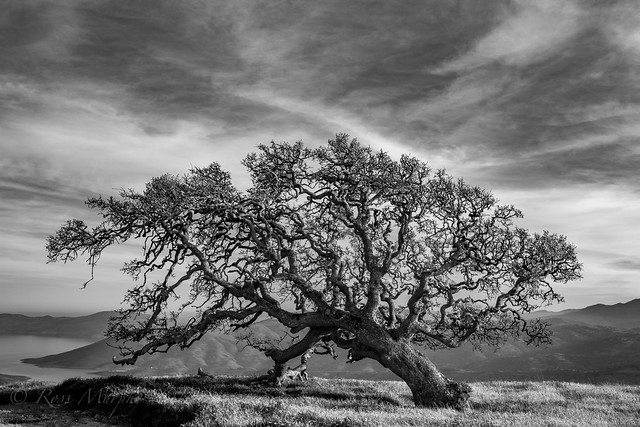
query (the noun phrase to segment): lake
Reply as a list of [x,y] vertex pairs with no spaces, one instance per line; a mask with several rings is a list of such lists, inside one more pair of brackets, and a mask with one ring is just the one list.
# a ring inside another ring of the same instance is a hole
[[89,341],[77,339],[23,335],[0,335],[0,374],[28,376],[34,380],[53,381],[58,382],[71,377],[97,377],[88,371],[80,369],[46,368],[41,368],[31,364],[21,363],[20,360],[26,358],[35,358],[68,351],[93,343]]

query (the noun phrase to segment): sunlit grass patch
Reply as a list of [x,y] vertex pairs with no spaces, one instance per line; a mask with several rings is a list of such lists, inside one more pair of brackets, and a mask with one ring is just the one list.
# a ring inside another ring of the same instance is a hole
[[554,407],[563,408],[567,406],[567,400],[559,391],[553,383],[545,382],[491,382],[474,384],[471,404],[474,409],[497,412],[530,412],[543,407]]
[[[332,399],[320,397],[295,397],[287,399],[243,396],[232,400],[219,396],[212,396],[202,400],[203,409],[196,419],[187,425],[194,427],[217,425],[228,427],[253,426],[363,426],[408,425],[415,426],[424,425],[424,417],[419,408],[394,404],[379,404],[372,402],[350,400],[342,404]],[[438,418],[444,423],[457,412],[453,410],[434,411],[433,421]],[[439,418],[437,413],[442,413]]]
[[499,425],[569,425],[573,426],[610,425],[622,425],[635,426],[640,425],[640,387],[621,385],[601,385],[555,382],[489,382],[474,384],[474,392],[471,404],[475,412],[487,419],[491,418]]
[[[338,380],[313,379],[278,388],[252,384],[249,378],[200,378],[196,377],[152,378],[110,377],[81,380],[73,378],[58,385],[25,383],[25,395],[34,402],[38,395],[48,390],[51,396],[57,394],[69,396],[75,407],[115,417],[134,426],[172,426],[183,425],[193,427],[218,426],[225,427],[290,426],[294,427],[407,426],[632,426],[640,426],[640,386],[616,385],[594,385],[558,382],[489,382],[472,384],[473,391],[468,407],[464,411],[415,407],[408,387],[403,382],[385,381]],[[0,388],[0,402],[9,403],[9,391],[20,389]]]

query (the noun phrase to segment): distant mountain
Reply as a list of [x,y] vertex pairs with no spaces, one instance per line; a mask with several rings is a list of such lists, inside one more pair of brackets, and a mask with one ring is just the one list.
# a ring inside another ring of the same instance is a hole
[[31,335],[53,337],[61,337],[82,339],[89,340],[98,340],[104,338],[104,332],[106,331],[108,319],[117,314],[116,312],[106,311],[85,316],[73,317],[59,317],[45,316],[33,317],[17,314],[0,314],[0,334],[9,335]]
[[543,316],[547,318],[558,318],[569,321],[580,322],[591,325],[600,326],[604,326],[627,329],[632,328],[640,328],[640,299],[636,299],[625,303],[620,303],[613,305],[607,305],[599,304],[591,306],[578,310],[567,310],[551,314]]
[[603,382],[610,381],[640,384],[640,299],[608,306],[600,304],[580,309],[574,309],[557,312],[544,311],[532,313],[528,318],[540,318],[550,323],[553,333],[551,346],[526,346],[521,340],[511,340],[498,349],[487,348],[480,351],[473,351],[467,344],[461,348],[430,353],[429,357],[444,371],[454,376],[472,380],[505,379],[540,379]]
[[[72,368],[97,371],[105,374],[126,373],[133,375],[164,375],[195,374],[199,367],[210,373],[221,375],[257,375],[266,373],[272,366],[272,361],[259,351],[247,346],[235,336],[213,331],[184,351],[172,347],[167,353],[160,353],[141,357],[133,367],[113,365],[112,356],[120,357],[117,348],[111,347],[112,342],[104,339],[92,344],[62,353],[38,358],[24,359],[23,362],[43,367]],[[372,360],[363,361],[356,364],[346,364],[347,352],[338,348],[339,359],[335,360],[329,356],[316,355],[312,358],[308,372],[314,376],[356,378],[396,379],[397,377]],[[279,340],[284,329],[280,324],[271,319],[253,324],[254,336]],[[294,366],[301,362],[297,358],[290,361],[289,365]]]
[[66,352],[37,358],[23,359],[22,362],[31,364],[42,367],[68,368],[89,370],[110,368],[114,366],[111,360],[110,354],[116,355],[118,350],[109,347],[107,339],[102,339],[92,344],[77,348]]
[[619,329],[608,327],[594,326],[554,318],[552,323],[553,341],[549,346],[528,346],[521,341],[511,340],[501,347],[495,350],[488,348],[475,352],[467,345],[457,349],[434,352],[429,355],[434,363],[450,375],[471,380],[506,379],[538,379],[598,382],[611,381],[640,384],[640,329]]
[[170,375],[195,373],[199,367],[216,374],[243,375],[266,372],[270,367],[269,359],[260,352],[252,348],[244,348],[245,343],[239,343],[236,337],[217,332],[212,332],[196,343],[189,349],[182,351],[176,348],[171,349],[168,353],[160,353],[143,357],[132,367],[121,367],[112,363],[112,356],[120,357],[117,349],[110,345],[112,341],[104,339],[92,344],[62,353],[33,359],[24,359],[23,362],[43,367],[74,368],[107,372],[113,373],[125,371],[130,374],[137,375]]
[[[556,313],[547,312],[540,316],[551,323],[554,333],[552,346],[530,347],[520,341],[511,340],[497,350],[489,348],[474,352],[469,345],[453,350],[423,351],[446,374],[465,381],[501,379],[538,380],[542,379],[599,382],[608,381],[640,384],[640,308],[640,299],[610,306],[597,305],[580,310],[568,310]],[[190,349],[183,351],[172,349],[166,354],[159,354],[142,357],[128,372],[137,375],[161,375],[194,374],[199,367],[216,374],[233,375],[252,375],[264,373],[272,366],[270,360],[257,350],[247,347],[235,337],[212,331]],[[41,366],[81,368],[107,372],[119,372],[121,367],[111,364],[111,357],[118,354],[116,349],[108,347],[106,340],[64,353],[24,361]],[[309,363],[309,373],[314,376],[383,379],[398,379],[375,361],[369,360],[346,364],[346,352],[339,350],[338,361],[326,356],[314,356]],[[264,321],[253,325],[257,336],[276,337],[284,330],[276,321]],[[295,365],[300,362],[294,358],[289,364]]]

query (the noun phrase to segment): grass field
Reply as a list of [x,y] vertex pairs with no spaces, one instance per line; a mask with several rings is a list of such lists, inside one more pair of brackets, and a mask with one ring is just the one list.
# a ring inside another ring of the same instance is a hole
[[[314,379],[280,388],[254,386],[245,379],[222,377],[212,379],[195,377],[154,378],[110,377],[94,379],[71,379],[57,385],[29,382],[0,387],[0,425],[20,425],[20,419],[29,420],[23,410],[47,412],[48,422],[39,425],[63,425],[52,419],[51,410],[58,414],[74,413],[77,420],[81,420],[77,414],[82,413],[85,419],[102,420],[92,425],[174,426],[341,426],[635,426],[640,426],[640,386],[618,385],[597,385],[557,382],[488,382],[471,384],[474,392],[466,410],[416,408],[412,402],[410,392],[404,383],[391,381],[333,380]],[[23,417],[17,420],[14,412],[21,408]],[[34,425],[29,421],[23,425]]]

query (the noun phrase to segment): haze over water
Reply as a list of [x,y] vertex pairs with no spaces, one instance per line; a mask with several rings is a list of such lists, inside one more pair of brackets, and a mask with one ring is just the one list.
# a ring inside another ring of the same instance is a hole
[[92,343],[91,341],[76,339],[27,335],[0,335],[0,374],[27,376],[34,380],[52,381],[57,382],[72,377],[95,377],[86,370],[76,369],[50,368],[41,368],[31,364],[21,363],[20,359],[40,357],[69,351]]

